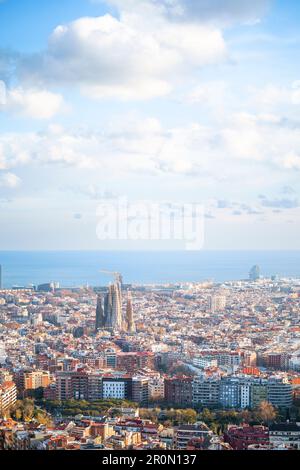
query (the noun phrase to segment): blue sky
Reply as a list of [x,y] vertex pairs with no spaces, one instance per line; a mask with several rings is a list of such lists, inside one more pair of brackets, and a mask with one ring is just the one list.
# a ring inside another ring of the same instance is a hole
[[[0,200],[1,220],[0,245],[2,249],[82,249],[127,248],[126,243],[108,244],[96,238],[97,208],[103,200],[125,197],[130,201],[185,203],[195,202],[205,207],[205,249],[299,249],[300,93],[300,35],[299,31],[300,5],[298,1],[240,0],[138,0],[39,0],[5,0],[0,3],[0,81],[5,92],[0,101]],[[146,244],[141,248],[154,247]]]
[[38,51],[47,44],[48,37],[57,25],[63,23],[67,23],[83,16],[97,16],[105,13],[106,7],[84,0],[41,0],[38,2],[35,0],[27,0],[23,1],[17,0],[5,0],[1,6],[1,24],[0,39],[3,46],[10,47],[25,52],[29,52]]

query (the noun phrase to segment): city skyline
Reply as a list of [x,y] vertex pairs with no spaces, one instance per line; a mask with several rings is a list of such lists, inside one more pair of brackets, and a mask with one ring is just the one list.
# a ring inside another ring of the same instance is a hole
[[165,1],[147,0],[55,0],[48,2],[6,0],[0,2],[0,189],[1,227],[0,242],[2,250],[113,249],[181,249],[181,244],[157,242],[100,241],[96,236],[98,202],[127,197],[129,201],[168,204],[198,203],[204,206],[205,235],[203,249],[250,249],[299,250],[299,189],[300,149],[298,113],[300,104],[299,47],[299,1],[288,0],[284,3],[274,0],[208,2],[184,0]]
[[174,465],[223,464],[224,459],[249,463],[263,460],[269,466],[300,451],[300,90],[300,0],[0,0],[0,456],[10,464],[15,458],[46,461],[73,463],[112,465]]
[[[0,450],[96,450],[111,453],[116,450],[132,452],[136,450],[184,451],[211,450],[300,450],[300,361],[299,336],[300,279],[251,279],[251,272],[248,280],[222,283],[197,282],[158,288],[154,286],[131,286],[134,309],[135,333],[129,328],[114,328],[115,315],[110,327],[94,329],[103,313],[101,293],[108,289],[68,288],[53,289],[47,284],[35,289],[0,290]],[[132,324],[133,312],[128,284],[122,284],[129,296],[122,302],[123,318]],[[117,301],[110,298],[109,321],[117,312]],[[117,281],[109,289],[108,297],[119,297]]]

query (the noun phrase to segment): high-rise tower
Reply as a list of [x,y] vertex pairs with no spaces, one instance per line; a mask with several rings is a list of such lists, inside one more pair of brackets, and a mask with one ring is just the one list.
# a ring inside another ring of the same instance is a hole
[[117,330],[122,330],[123,325],[122,312],[122,303],[121,286],[119,282],[117,282],[109,286],[109,290],[105,297],[104,308],[105,326],[112,329]]
[[96,317],[95,330],[97,331],[105,327],[105,318],[102,303],[102,296],[100,295],[99,294],[97,298]]
[[249,274],[249,279],[253,281],[255,281],[259,280],[260,276],[260,267],[257,265],[256,265],[252,267]]
[[130,291],[128,291],[127,301],[126,312],[125,324],[126,330],[130,333],[134,333],[136,330],[133,315],[132,296]]
[[113,287],[112,300],[112,325],[114,329],[121,330],[123,326],[122,311],[122,300],[121,289],[121,285],[118,281],[111,287]]

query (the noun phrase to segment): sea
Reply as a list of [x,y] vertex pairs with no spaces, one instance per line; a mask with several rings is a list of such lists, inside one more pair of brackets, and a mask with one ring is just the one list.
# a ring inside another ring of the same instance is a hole
[[275,275],[282,277],[300,278],[300,251],[200,251],[196,252],[188,251],[145,252],[140,251],[17,251],[0,251],[0,264],[2,268],[2,287],[10,288],[14,286],[24,287],[51,282],[59,282],[61,287],[100,286],[105,286],[112,280],[112,276],[99,272],[103,270],[121,272],[125,284],[159,284],[189,282],[199,282],[208,280],[219,282],[244,279],[248,278],[249,271],[253,265],[260,265],[261,275],[268,277]]

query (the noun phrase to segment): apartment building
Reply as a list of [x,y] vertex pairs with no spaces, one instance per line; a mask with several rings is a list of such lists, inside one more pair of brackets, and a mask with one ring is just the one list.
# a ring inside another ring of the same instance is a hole
[[274,406],[281,408],[291,408],[293,399],[293,394],[292,385],[286,380],[279,377],[273,377],[268,380],[267,390],[268,396],[268,401]]
[[154,401],[158,400],[163,400],[165,396],[165,389],[164,378],[157,378],[153,377],[155,378],[150,378],[149,383],[149,399],[153,400]]
[[128,376],[129,377],[110,377],[102,377],[102,399],[127,399],[132,400],[132,378]]
[[195,439],[205,439],[214,434],[209,429],[204,423],[198,423],[194,425],[183,425],[179,427],[175,430],[174,437],[174,449],[186,449],[189,443]]
[[269,435],[270,443],[276,446],[285,445],[295,449],[300,450],[300,425],[297,423],[292,423],[286,422],[288,423],[272,424],[269,428]]
[[146,406],[148,404],[149,400],[149,379],[148,377],[138,376],[134,376],[132,379],[132,401]]
[[189,377],[177,377],[173,378],[169,378],[165,380],[165,399],[168,403],[184,407],[192,405],[193,397],[193,387],[192,385],[193,379]]
[[59,400],[67,400],[71,399],[82,400],[87,400],[91,401],[103,398],[102,397],[102,388],[101,375],[96,373],[94,374],[90,374],[83,372],[58,372],[56,375],[56,398]]
[[255,380],[255,381],[251,386],[251,408],[256,408],[259,406],[261,402],[269,400],[268,399],[268,398],[267,380],[261,379],[257,380]]
[[16,386],[14,382],[6,382],[0,385],[0,416],[5,416],[9,409],[16,403],[17,397],[17,390]]
[[229,426],[227,431],[224,434],[224,441],[230,444],[231,447],[235,450],[247,450],[250,445],[263,445],[269,443],[269,432],[267,427],[261,426],[253,426],[246,425],[242,426]]
[[35,390],[39,388],[45,388],[49,386],[51,382],[50,372],[46,371],[33,371],[31,372],[24,372],[24,380],[23,378],[24,386],[24,390]]
[[219,397],[219,401],[220,405],[224,408],[240,408],[240,383],[238,378],[234,378],[228,377],[230,378],[225,378],[220,381]]
[[218,362],[216,357],[215,356],[207,355],[198,355],[193,358],[193,364],[197,367],[204,369],[206,369],[212,367],[216,367],[218,366]]
[[192,389],[193,397],[193,405],[196,406],[210,407],[214,407],[218,406],[219,402],[220,380],[215,378],[205,379],[202,377],[196,377],[193,381]]

